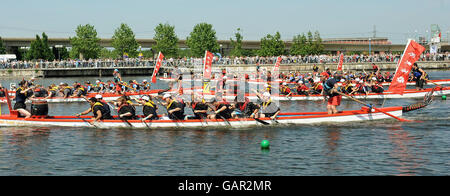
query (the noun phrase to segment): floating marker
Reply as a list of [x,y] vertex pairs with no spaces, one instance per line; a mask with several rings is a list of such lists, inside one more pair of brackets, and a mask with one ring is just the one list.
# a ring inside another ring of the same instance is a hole
[[270,142],[267,140],[262,140],[261,144],[261,148],[264,149],[268,149],[270,146]]

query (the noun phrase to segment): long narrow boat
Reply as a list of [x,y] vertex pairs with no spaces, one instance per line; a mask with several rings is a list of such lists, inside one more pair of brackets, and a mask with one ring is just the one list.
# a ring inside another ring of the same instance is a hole
[[91,116],[83,116],[79,117],[71,116],[51,116],[43,118],[33,118],[25,119],[10,115],[0,115],[0,126],[22,126],[47,127],[51,126],[68,127],[86,127],[106,129],[113,128],[138,128],[143,129],[166,128],[206,127],[236,127],[263,126],[273,124],[279,125],[292,124],[303,124],[324,123],[329,122],[334,123],[338,123],[356,121],[368,121],[392,118],[384,113],[385,112],[397,117],[401,117],[406,108],[403,107],[394,107],[378,108],[384,112],[381,112],[373,110],[363,106],[361,110],[343,111],[336,114],[330,115],[325,112],[284,113],[281,113],[275,121],[268,118],[254,119],[250,118],[222,120],[181,120],[177,121],[173,120],[155,120],[151,121],[131,120],[126,121],[120,120],[108,120],[92,123]]
[[[432,85],[433,84],[437,84],[441,85],[446,84],[450,84],[450,79],[442,79],[438,80],[429,80],[428,84]],[[263,84],[267,83],[267,81],[260,79],[252,79],[247,81],[247,82],[253,84]],[[241,80],[239,79],[226,79],[227,83],[235,82],[239,82]],[[159,80],[166,81],[175,81],[175,79],[173,78],[159,78]],[[388,86],[392,83],[388,82],[383,82],[382,85],[384,86]],[[411,86],[417,84],[414,82],[410,82],[412,81],[406,83]],[[193,80],[191,79],[183,79],[184,82],[190,82]],[[296,82],[287,82],[287,84],[296,84]],[[200,82],[203,80],[199,79],[195,79],[196,82]],[[279,80],[275,80],[275,82],[279,82],[280,83],[284,81],[277,79]],[[212,82],[216,82],[218,81],[217,79],[213,79]]]
[[[405,90],[403,95],[390,92],[379,93],[359,94],[354,94],[353,97],[359,99],[391,99],[396,98],[419,98],[423,97],[426,93],[430,92],[434,88],[430,88],[418,91],[414,89]],[[289,96],[281,95],[273,95],[270,97],[274,100],[284,101],[323,100],[323,96],[316,94],[307,96],[305,95],[293,95]],[[62,97],[55,97],[46,99],[48,103],[64,103],[83,102],[87,101],[83,98],[69,98],[65,99]],[[160,90],[151,90],[153,91],[138,93],[126,93],[126,95],[132,98],[139,98],[145,95],[157,96]],[[446,95],[450,94],[450,87],[442,87],[444,88],[439,88],[435,91],[435,95],[439,96]],[[104,100],[108,101],[115,100],[121,96],[123,96],[119,94],[113,94],[107,93],[102,95]],[[215,92],[211,90],[211,93],[206,94],[202,94],[200,89],[194,89],[195,93],[203,95],[205,99],[209,100],[215,97]],[[224,94],[223,98],[230,101],[235,100],[236,94]],[[253,101],[259,98],[254,94],[246,94],[246,97]],[[189,95],[194,91],[191,89],[185,89],[183,94]],[[96,93],[89,93],[86,98],[95,97]],[[178,94],[178,90],[173,90],[166,92],[173,94]],[[0,103],[6,103],[6,98],[0,98]]]

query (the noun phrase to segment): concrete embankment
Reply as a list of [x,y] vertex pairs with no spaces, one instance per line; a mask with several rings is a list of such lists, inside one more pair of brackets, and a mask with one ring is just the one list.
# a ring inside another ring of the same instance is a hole
[[[100,77],[105,76],[112,76],[114,69],[119,69],[121,74],[124,76],[143,75],[151,76],[153,71],[153,67],[115,67],[113,68],[68,68],[46,69],[4,69],[0,70],[0,77],[75,77],[96,76]],[[218,72],[222,69],[226,68],[229,72],[248,73],[256,72],[256,65],[226,65],[221,66],[213,65],[213,70]],[[314,64],[292,64],[286,65],[280,64],[280,72],[300,71],[298,72],[312,72]],[[439,69],[445,70],[450,69],[450,61],[440,62],[418,62],[418,66],[426,70]],[[343,68],[344,71],[361,71],[365,70],[368,71],[372,70],[372,63],[344,63]],[[382,71],[395,71],[398,63],[391,63],[379,62],[375,63],[380,67]],[[325,68],[329,68],[333,71],[337,69],[337,64],[333,63],[334,64],[316,64],[320,70],[324,70]],[[274,64],[266,64],[264,65],[260,65],[260,69],[272,70]],[[160,73],[170,73],[172,68],[170,67],[162,67]],[[184,72],[186,72],[194,68],[182,68]],[[201,72],[201,66],[194,71],[197,72]]]

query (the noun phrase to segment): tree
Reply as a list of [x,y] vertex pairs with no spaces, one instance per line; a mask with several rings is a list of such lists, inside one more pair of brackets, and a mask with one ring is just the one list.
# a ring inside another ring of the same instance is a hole
[[48,36],[47,36],[44,31],[42,34],[41,47],[42,47],[41,51],[42,50],[41,58],[47,60],[51,61],[55,59],[55,57],[53,53],[51,48],[49,47],[48,40]]
[[217,52],[219,49],[219,45],[217,42],[216,33],[217,32],[213,29],[211,24],[204,23],[200,23],[200,24],[195,25],[193,30],[187,38],[186,42],[187,46],[191,49],[192,53],[195,57],[200,57],[204,56],[206,50],[207,50],[211,52]]
[[311,53],[314,54],[322,54],[324,50],[324,45],[323,47],[321,36],[320,38],[320,34],[317,30],[314,34],[314,40],[311,44]]
[[115,53],[117,56],[121,56],[125,53],[128,53],[129,57],[133,58],[138,56],[138,51],[139,45],[135,38],[134,32],[132,30],[129,26],[123,23],[122,23],[119,28],[116,29],[114,34],[112,38],[112,45],[115,49]]
[[156,45],[152,47],[155,52],[161,52],[167,57],[177,57],[178,53],[178,40],[179,40],[175,32],[175,27],[168,24],[160,24],[154,28],[155,32],[154,40],[156,41]]
[[48,61],[54,60],[54,56],[48,44],[48,38],[47,36],[44,32],[42,35],[42,39],[37,35],[36,34],[36,39],[31,42],[30,49],[26,52],[25,57],[26,60],[38,60],[36,59],[50,60]]
[[76,30],[76,36],[72,38],[69,38],[72,46],[72,50],[70,52],[72,57],[74,58],[78,58],[78,55],[80,59],[87,58],[87,59],[91,58],[93,59],[98,58],[99,55],[101,50],[100,43],[99,45],[100,38],[97,37],[97,32],[94,27],[94,26],[88,24],[84,25],[79,25]]
[[275,32],[277,33],[273,36],[269,34],[265,37],[261,39],[261,48],[258,52],[259,55],[262,56],[279,56],[284,54],[285,52],[285,46],[284,41],[281,40],[281,36],[279,32]]
[[230,56],[234,56],[237,57],[244,56],[242,55],[246,52],[242,49],[242,43],[243,37],[240,33],[240,28],[238,28],[236,34],[235,32],[235,37],[236,41],[230,38],[231,43],[231,47],[232,49],[230,53]]
[[298,35],[294,36],[293,41],[293,43],[291,47],[290,54],[293,55],[306,55],[307,53],[306,51],[305,53],[306,41],[306,37],[303,33],[302,35]]
[[25,57],[26,60],[33,60],[40,59],[41,57],[42,52],[41,47],[42,44],[41,39],[38,34],[37,36],[36,34],[36,39],[31,42],[29,50],[26,52]]
[[3,44],[2,38],[0,36],[0,54],[6,54],[6,49],[4,45]]

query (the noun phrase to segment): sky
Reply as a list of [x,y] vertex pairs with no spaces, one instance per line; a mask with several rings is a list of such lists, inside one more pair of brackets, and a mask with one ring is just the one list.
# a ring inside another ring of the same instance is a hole
[[448,36],[450,29],[450,0],[374,0],[370,1],[362,0],[277,0],[225,0],[221,1],[211,0],[125,0],[119,1],[110,0],[0,0],[0,37],[33,37],[44,32],[51,38],[60,38],[74,36],[76,27],[81,24],[89,24],[94,25],[100,38],[111,38],[115,30],[122,23],[128,24],[133,30],[137,38],[154,38],[154,28],[160,23],[167,23],[174,26],[179,39],[185,39],[196,24],[204,22],[212,24],[219,40],[228,40],[233,37],[239,27],[245,40],[259,40],[268,34],[274,34],[279,30],[283,40],[292,40],[293,36],[310,31],[319,31],[322,38],[363,37],[371,37],[376,27],[376,37],[387,37],[394,43],[406,43],[408,38],[416,39],[418,35],[426,36],[432,24],[438,24],[444,38]]

